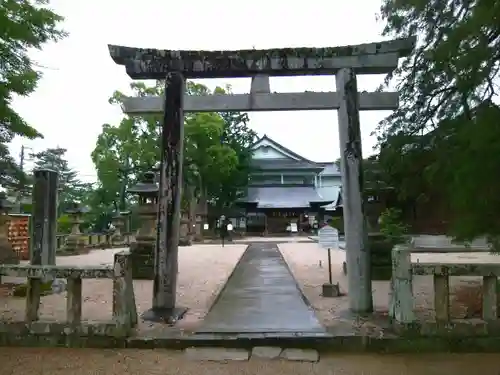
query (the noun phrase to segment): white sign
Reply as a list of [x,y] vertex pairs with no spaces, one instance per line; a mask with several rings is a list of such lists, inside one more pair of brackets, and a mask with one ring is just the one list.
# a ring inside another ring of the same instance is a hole
[[228,231],[232,231],[233,230],[233,226],[230,222],[228,225],[227,223],[227,229]]
[[203,226],[204,231],[205,230],[208,230],[209,228],[209,224],[205,223]]
[[336,249],[339,245],[339,239],[338,230],[328,225],[321,228],[318,233],[319,235],[319,245],[324,248]]
[[297,233],[298,232],[297,223],[291,223],[290,227],[290,231],[293,233]]

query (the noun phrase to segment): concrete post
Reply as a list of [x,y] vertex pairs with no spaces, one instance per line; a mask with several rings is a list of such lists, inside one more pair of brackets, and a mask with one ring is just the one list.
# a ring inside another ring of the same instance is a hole
[[39,169],[34,172],[33,202],[32,205],[32,220],[31,237],[32,241],[30,263],[34,265],[55,265],[56,261],[56,251],[57,245],[56,241],[57,225],[58,187],[58,172],[48,169]]
[[172,72],[167,75],[165,94],[165,111],[162,131],[161,158],[157,237],[155,253],[155,276],[153,286],[153,308],[143,314],[143,319],[164,322],[172,322],[181,319],[187,309],[176,308],[176,288],[178,269],[178,253],[180,222],[183,155],[184,122],[183,107],[183,102],[185,87],[185,81],[183,75],[178,72]]
[[342,98],[338,112],[340,146],[341,148],[343,205],[346,248],[346,257],[350,308],[355,312],[371,312],[373,308],[370,268],[370,256],[367,244],[367,231],[362,194],[363,188],[362,154],[358,96],[356,75],[352,69],[343,68],[336,73],[336,85],[337,91]]

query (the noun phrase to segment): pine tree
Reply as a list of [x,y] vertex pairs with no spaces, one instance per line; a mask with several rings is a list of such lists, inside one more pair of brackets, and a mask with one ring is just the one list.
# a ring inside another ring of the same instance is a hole
[[58,26],[63,19],[48,8],[48,0],[1,0],[0,5],[0,186],[13,187],[22,185],[22,179],[25,178],[14,159],[9,152],[8,145],[16,135],[32,139],[42,136],[38,131],[27,123],[12,107],[13,96],[27,96],[33,92],[41,76],[40,67],[28,56],[28,49],[41,49],[44,44],[50,41],[58,41],[66,35]]

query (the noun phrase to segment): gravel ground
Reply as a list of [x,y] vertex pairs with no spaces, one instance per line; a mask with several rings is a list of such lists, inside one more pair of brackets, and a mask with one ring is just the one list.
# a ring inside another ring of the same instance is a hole
[[[290,243],[279,244],[280,250],[297,280],[305,295],[315,310],[318,317],[323,324],[328,327],[333,327],[341,321],[342,314],[348,310],[348,297],[330,298],[321,297],[322,284],[328,282],[327,251],[319,247],[318,243],[302,243],[298,244]],[[434,303],[433,280],[432,276],[416,276],[414,280],[414,303],[416,313],[419,319],[434,319]],[[383,315],[387,313],[389,304],[389,281],[373,281],[372,285],[375,310]],[[345,252],[341,250],[331,250],[333,282],[339,282],[342,293],[348,293],[347,279],[342,270],[342,264],[345,260]],[[482,279],[475,277],[453,277],[450,282],[452,293],[460,286],[480,283]],[[417,261],[417,257],[421,262],[430,261],[446,261],[442,254],[437,254],[435,258],[432,254],[421,254],[412,257],[412,261]],[[456,318],[462,318],[466,310],[464,306],[452,305],[451,314]],[[470,262],[471,254],[454,254],[458,261],[466,259]],[[488,258],[491,255],[485,254]]]
[[[178,328],[189,331],[197,326],[209,309],[215,297],[223,286],[246,247],[244,244],[223,246],[217,245],[197,245],[179,248],[179,269],[177,299],[177,305],[190,308],[183,320],[178,323]],[[83,320],[100,321],[111,319],[112,309],[112,280],[94,280],[90,279],[83,282]],[[40,320],[61,321],[66,320],[66,293],[41,297]],[[109,250],[97,250],[85,255],[57,258],[57,264],[61,265],[66,264],[90,265],[113,264],[113,254],[124,249],[111,249]],[[19,298],[0,296],[0,315],[3,320],[20,321],[24,319],[25,303],[25,298]],[[138,313],[148,310],[151,306],[153,282],[148,280],[136,280],[134,286]],[[140,321],[139,328],[140,333],[145,334],[161,326]]]
[[4,348],[0,349],[0,375],[58,375],[62,374],[83,375],[144,375],[232,375],[236,374],[247,375],[253,374],[266,375],[296,374],[339,375],[437,375],[445,374],[468,375],[472,373],[497,374],[500,367],[500,357],[496,354],[479,354],[407,355],[403,356],[393,355],[335,355],[322,357],[319,363],[303,363],[279,361],[251,360],[247,362],[234,362],[222,363],[189,361],[179,352],[156,350],[115,350],[73,349]]

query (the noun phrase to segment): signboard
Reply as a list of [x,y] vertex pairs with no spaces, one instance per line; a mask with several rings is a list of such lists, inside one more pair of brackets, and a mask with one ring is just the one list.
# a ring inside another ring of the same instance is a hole
[[203,229],[206,230],[210,229],[209,228],[209,224],[207,223],[206,223],[203,225]]
[[233,226],[230,222],[228,225],[227,223],[227,229],[228,231],[232,231],[233,230]]
[[298,232],[297,223],[291,223],[290,227],[291,229],[291,233],[296,233]]
[[326,225],[320,229],[318,233],[319,235],[319,245],[324,248],[330,249],[334,249],[338,248],[339,244],[339,241],[338,230],[328,225]]

